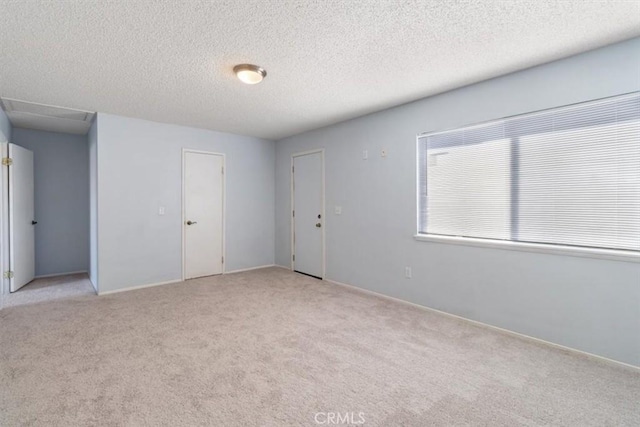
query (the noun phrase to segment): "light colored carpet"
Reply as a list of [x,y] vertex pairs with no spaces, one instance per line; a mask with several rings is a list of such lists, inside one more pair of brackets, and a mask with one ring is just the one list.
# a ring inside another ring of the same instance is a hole
[[[75,426],[107,425],[112,426],[315,426],[317,412],[353,413],[357,423],[361,412],[367,426],[422,426],[479,425],[492,426],[547,425],[598,426],[640,426],[640,373],[483,328],[460,320],[338,286],[276,268],[272,268],[105,296],[83,296],[37,304],[8,307],[1,311],[0,425]],[[327,421],[323,413],[316,420]]]
[[15,292],[4,296],[2,303],[2,307],[7,307],[31,304],[84,295],[95,295],[95,291],[86,273],[74,274],[36,279]]

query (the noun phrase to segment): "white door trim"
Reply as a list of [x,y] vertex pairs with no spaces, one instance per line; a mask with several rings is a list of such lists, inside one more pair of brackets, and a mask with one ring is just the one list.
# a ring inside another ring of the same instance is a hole
[[224,153],[212,152],[192,149],[182,148],[182,182],[181,221],[182,251],[182,281],[186,281],[186,255],[185,232],[185,227],[184,227],[186,219],[185,214],[185,158],[186,153],[190,153],[214,155],[221,156],[222,160],[223,173],[222,176],[222,254],[224,260],[222,264],[222,274],[225,274],[225,267],[227,262],[226,251],[226,176],[227,172],[226,163],[226,157]]
[[295,272],[295,262],[293,256],[295,253],[295,219],[293,216],[293,211],[295,210],[294,183],[294,159],[301,156],[320,153],[321,154],[322,176],[321,188],[322,196],[322,209],[321,207],[322,217],[322,278],[324,281],[326,274],[326,226],[327,222],[325,204],[325,151],[323,147],[322,149],[317,149],[294,153],[291,155],[290,178],[290,242],[291,254],[290,252],[291,270]]

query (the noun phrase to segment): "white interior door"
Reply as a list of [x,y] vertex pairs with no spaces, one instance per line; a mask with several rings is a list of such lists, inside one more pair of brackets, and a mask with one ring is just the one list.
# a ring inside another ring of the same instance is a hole
[[197,152],[184,151],[184,237],[185,241],[184,258],[185,279],[221,274],[223,270],[223,186],[224,163],[222,155]]
[[10,280],[10,289],[13,293],[34,279],[35,272],[35,243],[34,239],[35,233],[34,228],[35,224],[34,211],[34,183],[33,152],[13,144],[9,144],[9,158],[13,161],[9,168],[9,247],[10,269],[14,275]]
[[[3,164],[0,168],[0,274],[3,274],[0,277],[0,307],[1,307],[3,295],[10,290],[10,280],[5,278],[5,274],[9,269],[10,264],[9,259],[9,223],[8,219],[9,215],[8,204],[8,167]],[[8,143],[0,130],[0,140],[5,142],[0,142],[0,158],[8,158]]]
[[293,265],[295,271],[319,278],[323,278],[323,240],[324,214],[323,191],[323,152],[315,152],[310,154],[294,155],[293,160],[292,178],[293,186]]

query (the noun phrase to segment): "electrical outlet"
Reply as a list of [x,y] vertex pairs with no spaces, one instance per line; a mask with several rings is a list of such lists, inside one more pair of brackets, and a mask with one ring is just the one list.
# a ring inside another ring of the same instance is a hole
[[165,207],[159,207],[158,211],[158,215],[162,216],[165,215]]
[[368,150],[363,150],[362,155],[363,160],[367,160],[368,158]]
[[406,267],[405,268],[405,278],[409,279],[412,278],[412,268],[408,266]]

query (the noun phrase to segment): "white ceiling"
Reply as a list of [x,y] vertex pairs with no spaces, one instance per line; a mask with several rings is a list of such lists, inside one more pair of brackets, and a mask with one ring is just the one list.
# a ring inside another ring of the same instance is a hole
[[[277,139],[458,87],[640,35],[640,1],[537,0],[531,1],[378,0],[326,0],[112,1],[106,2],[70,1],[0,0],[0,96],[41,103]],[[247,62],[265,67],[269,74],[263,83],[253,86],[242,85],[233,75],[232,66]]]

